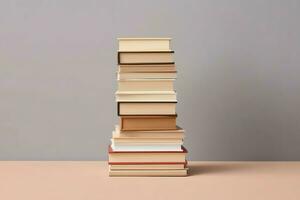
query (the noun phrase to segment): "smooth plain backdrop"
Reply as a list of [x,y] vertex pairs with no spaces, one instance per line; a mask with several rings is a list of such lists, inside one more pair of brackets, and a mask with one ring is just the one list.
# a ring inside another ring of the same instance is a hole
[[117,37],[171,37],[178,71],[176,86],[178,94],[178,124],[186,130],[185,146],[190,150],[189,159],[194,160],[300,160],[300,22],[300,0],[196,0],[176,1],[154,0],[150,1],[134,0],[130,1],[120,0],[103,1],[91,0],[1,0],[0,4],[0,160],[107,160],[107,147],[110,142],[112,128],[118,122],[114,94],[116,89],[117,49]]

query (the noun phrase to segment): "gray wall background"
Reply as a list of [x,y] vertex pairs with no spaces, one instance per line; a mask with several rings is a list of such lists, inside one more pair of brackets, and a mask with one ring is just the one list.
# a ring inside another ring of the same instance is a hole
[[172,37],[179,77],[176,83],[178,95],[178,124],[186,129],[187,136],[185,143],[190,152],[189,159],[194,160],[300,160],[300,23],[300,0],[241,0],[147,1],[135,0],[131,1],[61,0],[1,0],[0,5],[0,160],[103,160],[108,158],[106,154],[113,127],[117,120],[114,93],[116,89],[116,65],[117,37],[141,36],[145,37]]

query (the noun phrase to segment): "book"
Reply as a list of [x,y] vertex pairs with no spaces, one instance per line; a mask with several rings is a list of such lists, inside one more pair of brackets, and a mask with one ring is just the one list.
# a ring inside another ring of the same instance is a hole
[[119,65],[124,64],[128,64],[126,65],[132,64],[130,65],[143,64],[153,64],[151,65],[158,64],[175,64],[173,56],[174,52],[175,51],[119,51],[118,54],[118,63]]
[[123,145],[132,144],[159,144],[157,145],[164,144],[177,144],[182,143],[182,139],[174,138],[112,138],[111,141],[118,144],[125,144]]
[[176,102],[118,102],[118,115],[176,115]]
[[175,151],[179,152],[182,151],[181,146],[183,143],[181,142],[177,144],[150,144],[144,143],[138,144],[134,143],[122,144],[113,142],[112,141],[111,146],[114,151],[137,152],[136,151],[150,152],[169,151]]
[[174,91],[174,80],[176,79],[128,79],[126,80],[118,80],[118,91],[122,91],[120,92],[127,91]]
[[112,138],[129,138],[127,139],[136,138],[157,138],[155,139],[162,138],[169,138],[184,139],[185,136],[184,131],[183,129],[178,126],[173,130],[166,130],[152,131],[154,130],[147,131],[143,130],[139,131],[121,131],[119,125],[117,125],[116,124],[115,129],[112,133]]
[[177,129],[176,122],[176,115],[166,116],[163,115],[159,116],[124,116],[124,115],[120,117],[120,128],[122,131],[143,130],[173,130]]
[[119,50],[120,51],[166,51],[170,50],[170,42],[171,38],[118,38]]
[[117,76],[118,80],[127,79],[176,79],[177,75],[176,71],[168,72],[120,72],[120,70],[117,74]]
[[118,72],[124,73],[133,72],[172,72],[176,71],[176,69],[175,64],[164,64],[158,65],[160,64],[150,65],[152,64],[141,65],[135,64],[137,65],[125,65],[123,64],[118,66]]
[[187,173],[188,169],[186,168],[184,169],[166,169],[168,170],[163,169],[159,170],[160,169],[150,170],[131,170],[133,169],[127,170],[115,170],[109,169],[109,176],[187,176]]
[[134,162],[181,162],[185,162],[185,157],[187,153],[187,151],[182,145],[182,151],[114,151],[109,145],[109,151],[108,149],[109,155],[109,162],[129,162],[127,163]]
[[182,146],[183,142],[182,139],[172,138],[112,138],[111,141],[111,146],[114,151],[182,151],[181,144]]
[[150,164],[152,163],[146,164],[140,163],[132,164],[128,164],[124,163],[126,164],[112,164],[109,166],[111,170],[144,170],[148,169],[150,170],[154,170],[159,169],[157,170],[166,169],[182,169],[186,168],[186,164],[181,163],[169,164]]
[[177,96],[175,91],[117,91],[115,94],[117,103],[118,102],[177,102]]

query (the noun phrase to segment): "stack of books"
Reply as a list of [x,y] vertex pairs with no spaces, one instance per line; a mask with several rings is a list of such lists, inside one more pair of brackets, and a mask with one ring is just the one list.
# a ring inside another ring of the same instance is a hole
[[116,96],[118,115],[120,119],[119,125],[116,125],[112,135],[111,144],[109,147],[109,176],[187,176],[187,164],[186,157],[187,151],[183,146],[184,130],[175,124],[177,116],[176,109],[177,99],[174,87],[174,83],[177,74],[174,59],[174,52],[170,47],[171,38],[118,38],[119,45],[118,58],[118,88]]

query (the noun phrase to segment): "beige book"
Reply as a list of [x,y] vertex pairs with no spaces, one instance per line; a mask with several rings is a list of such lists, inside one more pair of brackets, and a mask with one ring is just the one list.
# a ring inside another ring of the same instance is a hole
[[177,74],[176,71],[172,71],[174,72],[118,72],[117,75],[118,80],[125,79],[175,79],[177,78]]
[[117,91],[115,94],[117,103],[118,102],[177,102],[177,98],[176,93],[175,91]]
[[172,72],[176,71],[176,69],[175,64],[165,64],[161,65],[155,64],[157,65],[152,65],[146,64],[148,65],[119,65],[118,67],[118,71],[121,72],[127,73],[128,72]]
[[109,169],[109,176],[187,176],[187,169],[170,169],[164,170],[166,169],[158,170],[160,169],[154,170],[115,170]]
[[115,129],[112,133],[112,137],[115,138],[125,138],[129,139],[134,138],[171,138],[182,139],[185,137],[184,130],[181,128],[177,126],[175,130],[168,130],[150,131],[144,131],[146,130],[138,131],[121,131],[119,125],[117,125],[116,124]]
[[127,151],[113,151],[112,148],[109,152],[109,162],[112,163],[120,163],[125,162],[123,163],[138,162],[170,162],[174,163],[179,162],[184,163],[186,159],[187,150],[181,151],[169,151],[171,152],[163,151],[159,152],[159,151],[155,152],[132,151],[125,152]]
[[145,153],[139,152],[137,153],[131,152],[127,153],[119,153],[109,154],[109,162],[184,162],[185,160],[185,154],[179,153],[178,154],[172,153]]
[[118,63],[121,64],[174,64],[174,60],[173,56],[174,52],[172,51],[167,51],[155,52],[157,51],[149,52],[124,52],[119,51],[118,54]]
[[170,44],[171,38],[118,38],[119,47],[119,51],[161,51],[170,50]]
[[119,115],[175,115],[176,113],[176,102],[118,102],[118,111]]
[[168,170],[173,169],[173,170],[177,169],[177,170],[186,168],[185,167],[185,164],[132,164],[128,165],[122,164],[118,164],[120,165],[109,165],[109,168],[112,170],[155,170],[153,169],[158,170],[166,169]]
[[178,144],[178,143],[182,144],[182,139],[172,138],[113,138],[110,140],[116,144],[122,144],[126,145],[127,143],[132,144],[140,144],[138,143],[146,144],[150,143],[161,144],[161,143],[166,144]]
[[176,79],[128,79],[126,80],[118,80],[118,91],[163,91],[174,91],[174,80]]
[[174,130],[177,128],[176,125],[176,116],[121,116],[120,119],[120,127],[122,131],[142,130]]

